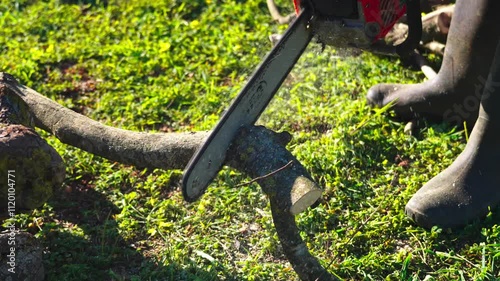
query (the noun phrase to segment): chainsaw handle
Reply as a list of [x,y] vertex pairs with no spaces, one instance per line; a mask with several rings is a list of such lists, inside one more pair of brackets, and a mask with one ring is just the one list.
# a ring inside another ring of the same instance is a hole
[[422,25],[420,4],[420,0],[407,0],[407,15],[408,31],[408,35],[404,42],[396,46],[396,53],[401,57],[408,57],[412,55],[414,50],[418,45],[421,39],[422,33]]

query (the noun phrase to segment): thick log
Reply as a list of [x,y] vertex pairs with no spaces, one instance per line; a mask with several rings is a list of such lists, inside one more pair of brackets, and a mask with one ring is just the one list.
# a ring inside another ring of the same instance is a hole
[[423,49],[435,54],[442,56],[444,55],[445,44],[440,43],[440,42],[433,41],[423,45]]

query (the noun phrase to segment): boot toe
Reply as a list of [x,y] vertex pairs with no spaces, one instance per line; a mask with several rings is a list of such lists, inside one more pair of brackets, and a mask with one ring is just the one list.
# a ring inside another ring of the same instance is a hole
[[394,84],[377,84],[369,89],[366,96],[368,103],[373,106],[382,107],[386,105],[386,104],[390,102],[388,98],[390,94],[404,87],[404,85]]
[[479,217],[477,212],[481,209],[475,206],[472,196],[467,192],[467,188],[463,182],[457,181],[443,175],[443,173],[434,178],[424,185],[421,189],[416,192],[406,205],[405,210],[406,215],[418,225],[425,228],[429,229],[435,226],[443,228],[454,228],[463,226],[469,222],[472,218]]
[[374,86],[369,89],[366,96],[367,100],[370,105],[379,107],[383,106],[383,104],[385,97],[384,84],[379,84]]
[[406,205],[405,210],[406,215],[417,225],[430,230],[433,226],[437,226],[441,228],[460,228],[466,225],[473,220],[481,217],[485,215],[487,209],[482,209],[471,205],[452,202],[441,203],[435,200],[421,200],[417,197],[413,197]]
[[433,226],[437,226],[445,228],[454,224],[450,224],[449,216],[444,212],[442,208],[436,208],[436,206],[433,206],[432,201],[422,198],[418,196],[413,196],[410,200],[405,207],[405,212],[408,217],[416,224],[421,227],[428,229],[432,228]]

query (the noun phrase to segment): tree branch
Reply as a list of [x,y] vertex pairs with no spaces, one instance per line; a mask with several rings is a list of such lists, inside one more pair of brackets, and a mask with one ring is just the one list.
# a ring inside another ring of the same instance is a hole
[[294,218],[291,214],[282,210],[278,207],[281,199],[277,196],[270,196],[271,207],[274,224],[276,228],[278,236],[282,244],[285,255],[300,278],[305,281],[325,281],[338,280],[322,266],[316,258],[312,256],[301,237]]
[[278,22],[280,24],[288,24],[293,21],[296,17],[297,16],[293,13],[288,15],[289,16],[284,17],[281,15],[274,1],[275,0],[267,0],[267,5],[270,13],[273,19],[274,20]]
[[188,133],[147,133],[130,131],[107,126],[75,112],[58,104],[50,99],[25,86],[7,81],[6,85],[12,88],[25,101],[34,117],[36,126],[55,135],[62,142],[77,147],[93,154],[101,156],[110,160],[143,168],[180,169],[184,168],[189,160],[208,133],[204,132]]
[[[233,167],[245,172],[251,177],[256,178],[265,193],[269,196],[274,224],[285,254],[287,258],[300,278],[305,281],[323,281],[338,280],[329,273],[309,251],[301,236],[293,215],[302,211],[316,201],[320,195],[320,191],[316,186],[303,166],[282,146],[271,145],[273,142],[284,143],[290,140],[288,133],[277,134],[262,127],[249,127],[243,129],[230,149],[229,154],[231,158],[229,163]],[[271,171],[277,170],[287,165],[291,160],[295,164],[280,173],[276,173],[271,177],[261,177]],[[251,140],[255,138],[259,139],[257,143]],[[270,157],[274,160],[269,161]]]
[[414,58],[416,62],[416,63],[426,77],[427,79],[431,79],[435,77],[437,74],[432,68],[426,58],[419,53],[420,52],[415,51],[414,54]]
[[[309,252],[300,237],[299,231],[295,223],[294,216],[311,206],[321,195],[321,191],[301,164],[284,146],[292,139],[288,133],[276,133],[263,127],[250,126],[242,129],[233,142],[227,153],[226,163],[256,179],[270,199],[274,222],[286,255],[302,280],[315,280],[321,276],[320,280],[335,280]],[[139,133],[106,126],[70,110],[43,96],[28,87],[19,84],[9,76],[0,76],[0,83],[9,88],[25,101],[34,117],[37,126],[52,133],[63,142],[114,161],[141,167],[171,169],[183,168],[207,135],[207,132],[187,133]]]
[[[450,5],[439,7],[437,10],[427,14],[422,17],[422,36],[420,46],[423,49],[439,55],[443,55],[444,46],[447,40],[447,36],[454,9],[454,5]],[[393,46],[399,44],[404,41],[407,36],[408,30],[408,26],[404,23],[396,23],[385,37],[383,43],[388,46]],[[383,50],[381,46],[377,46],[373,51],[378,52],[377,48]]]

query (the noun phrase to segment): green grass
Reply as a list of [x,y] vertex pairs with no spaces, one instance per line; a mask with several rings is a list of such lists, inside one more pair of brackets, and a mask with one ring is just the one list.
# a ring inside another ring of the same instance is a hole
[[[393,122],[385,110],[372,110],[366,104],[364,95],[369,87],[380,82],[416,83],[423,80],[422,75],[402,67],[399,60],[375,57],[369,54],[351,55],[312,44],[258,122],[277,131],[287,130],[295,136],[289,147],[325,190],[322,205],[297,216],[297,221],[309,248],[331,272],[347,280],[462,280],[493,280],[500,278],[500,213],[494,210],[486,219],[473,223],[458,232],[435,228],[428,231],[415,226],[404,216],[404,206],[415,191],[452,162],[465,146],[464,134],[444,125],[433,125],[419,131],[418,138],[407,136],[403,131],[404,124]],[[139,0],[117,1],[22,1],[0,0],[0,70],[13,74],[24,84],[74,110],[106,124],[138,131],[193,131],[210,129],[270,47],[267,36],[284,30],[270,20],[264,1]],[[234,170],[224,169],[202,198],[193,204],[184,203],[179,187],[180,171],[142,170],[112,162],[60,143],[55,137],[39,131],[62,156],[67,166],[67,177],[62,189],[42,207],[16,217],[17,226],[36,235],[44,245],[47,280],[297,280],[295,273],[285,258],[272,222],[268,201],[256,184],[236,189],[236,184],[249,179]],[[292,12],[291,1],[281,0],[280,5]]]

